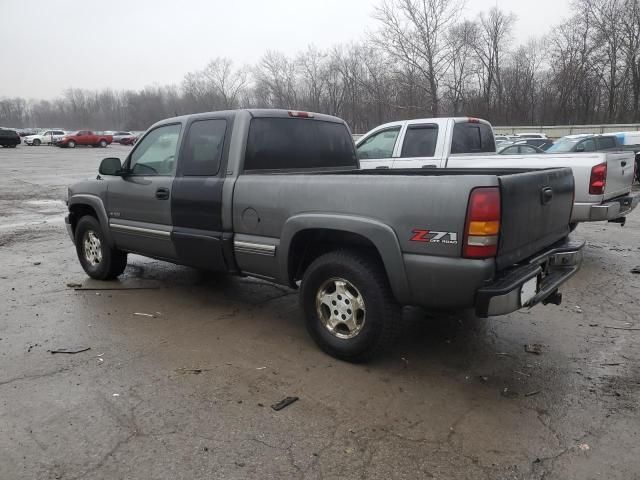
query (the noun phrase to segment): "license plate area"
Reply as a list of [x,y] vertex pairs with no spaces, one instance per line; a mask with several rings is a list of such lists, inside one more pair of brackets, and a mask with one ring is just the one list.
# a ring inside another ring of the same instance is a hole
[[539,277],[535,276],[523,284],[520,290],[520,303],[522,307],[526,307],[536,296],[539,290]]

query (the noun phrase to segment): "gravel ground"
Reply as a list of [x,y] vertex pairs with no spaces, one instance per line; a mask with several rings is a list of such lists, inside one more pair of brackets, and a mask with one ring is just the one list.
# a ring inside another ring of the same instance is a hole
[[[428,478],[439,479],[640,479],[640,276],[630,272],[640,264],[640,214],[634,212],[625,227],[604,223],[581,225],[575,233],[588,241],[583,269],[563,288],[564,303],[482,321],[469,313],[445,314],[406,309],[407,329],[394,351],[368,365],[349,365],[321,354],[304,331],[296,292],[261,281],[200,274],[192,270],[134,256],[120,281],[105,283],[88,280],[80,267],[62,221],[67,184],[95,174],[102,156],[127,156],[128,147],[62,149],[22,146],[0,152],[0,479],[199,479],[203,478],[272,479]],[[286,396],[299,396],[301,400],[276,413],[270,406]],[[51,354],[50,350],[72,347],[91,347],[79,354]],[[541,344],[541,355],[526,353],[524,344]]]

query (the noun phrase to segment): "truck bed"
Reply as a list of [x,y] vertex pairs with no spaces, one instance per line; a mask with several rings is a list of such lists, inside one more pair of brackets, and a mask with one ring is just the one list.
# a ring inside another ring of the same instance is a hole
[[[246,174],[238,178],[234,194],[234,227],[238,233],[278,238],[282,227],[290,216],[311,212],[331,212],[336,215],[357,215],[367,217],[395,227],[402,251],[409,254],[424,254],[452,257],[462,257],[462,243],[465,227],[465,216],[459,213],[466,211],[470,193],[474,188],[495,186],[501,189],[502,224],[496,266],[501,269],[525,259],[568,235],[574,184],[571,168],[564,168],[539,170],[500,168],[478,168],[474,169],[400,169],[338,170],[319,172],[279,172]],[[268,195],[273,203],[268,211],[269,221],[242,230],[242,212]],[[414,229],[453,233],[459,238],[455,244],[417,244],[409,240]],[[551,198],[543,205],[542,189],[551,189]],[[393,199],[384,193],[393,191]]]

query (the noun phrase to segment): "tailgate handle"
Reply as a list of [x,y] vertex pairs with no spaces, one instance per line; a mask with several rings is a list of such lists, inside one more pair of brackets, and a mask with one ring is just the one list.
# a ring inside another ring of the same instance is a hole
[[541,191],[541,201],[542,205],[546,205],[550,203],[553,197],[553,189],[550,187],[543,187]]

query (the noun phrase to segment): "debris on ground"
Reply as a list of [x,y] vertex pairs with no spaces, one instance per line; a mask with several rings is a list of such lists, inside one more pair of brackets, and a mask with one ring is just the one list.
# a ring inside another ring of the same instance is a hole
[[578,447],[580,450],[584,452],[590,450],[590,446],[588,444],[584,443],[583,443],[578,446]]
[[298,400],[299,400],[299,397],[286,397],[286,398],[270,406],[275,411],[279,411],[287,407],[292,404]]
[[575,312],[580,314],[583,313],[583,312],[580,306],[575,306],[574,310]]
[[83,286],[82,285],[81,283],[75,283],[71,282],[66,284],[68,286],[66,287],[77,289]]
[[77,347],[61,348],[50,350],[50,353],[54,354],[58,353],[71,354],[75,354],[83,352],[90,350],[91,347],[87,347],[79,346]]
[[180,373],[187,374],[191,374],[198,375],[208,371],[210,371],[210,369],[198,368],[181,368],[177,370]]
[[114,397],[118,397],[121,395],[117,393],[115,393],[111,395]]
[[543,345],[539,344],[527,344],[524,346],[525,352],[538,355],[542,354],[543,350]]
[[525,397],[529,397],[537,395],[541,393],[540,389],[532,392],[525,393]]
[[137,316],[142,316],[146,317],[155,318],[155,315],[146,313],[137,312],[133,314]]
[[33,264],[34,266],[38,266],[41,265],[41,262],[34,262]]
[[518,393],[516,391],[510,390],[506,387],[501,391],[501,395],[506,398],[514,398],[518,397]]
[[604,328],[609,329],[621,330],[632,331],[640,331],[640,328],[627,327],[609,326],[605,325]]
[[481,381],[486,383],[487,382],[489,381],[489,377],[487,376],[481,376],[479,377]]
[[516,372],[516,374],[528,377],[531,377],[531,374],[519,371],[514,371],[515,374]]
[[633,268],[631,271],[632,274],[640,274],[640,266]]

